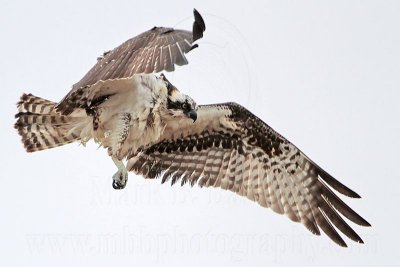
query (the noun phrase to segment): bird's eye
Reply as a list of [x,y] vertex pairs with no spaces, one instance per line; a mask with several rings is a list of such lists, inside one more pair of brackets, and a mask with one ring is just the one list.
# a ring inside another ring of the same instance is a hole
[[182,103],[181,107],[182,107],[183,110],[187,110],[189,106],[188,105],[187,103]]

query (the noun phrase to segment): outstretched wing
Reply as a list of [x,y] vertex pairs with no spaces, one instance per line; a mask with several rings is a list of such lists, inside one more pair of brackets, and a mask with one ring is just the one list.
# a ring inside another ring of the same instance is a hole
[[245,108],[234,103],[199,106],[198,117],[196,123],[179,121],[169,123],[159,143],[153,145],[129,159],[127,168],[147,178],[162,177],[162,183],[170,179],[172,184],[180,180],[182,185],[188,182],[193,186],[196,182],[201,186],[212,186],[230,190],[257,202],[262,206],[271,208],[275,212],[286,215],[293,221],[302,223],[312,232],[319,235],[321,228],[333,241],[342,246],[347,245],[336,231],[335,227],[351,239],[358,242],[364,242],[342,218],[341,214],[357,224],[366,226],[370,224],[344,203],[327,185],[347,196],[357,198],[361,197],[335,179],[313,162],[296,147]]
[[73,111],[75,103],[89,90],[92,85],[101,80],[108,80],[126,78],[133,76],[134,74],[155,73],[163,71],[173,71],[176,65],[183,65],[188,64],[185,54],[198,46],[193,42],[202,37],[205,30],[205,25],[203,19],[196,9],[194,11],[194,20],[192,32],[184,30],[176,30],[172,28],[156,27],[128,40],[119,46],[112,50],[103,54],[92,68],[79,82],[74,85],[72,89],[68,94],[56,107],[58,111],[65,115],[69,114]]

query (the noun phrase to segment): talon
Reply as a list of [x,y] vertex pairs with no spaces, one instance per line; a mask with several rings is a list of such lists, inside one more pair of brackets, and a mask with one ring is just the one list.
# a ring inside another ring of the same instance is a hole
[[113,175],[113,181],[112,185],[114,189],[122,189],[126,186],[128,178],[128,173],[125,167],[121,161],[116,158],[113,157],[113,160],[117,167],[118,167],[118,171]]
[[126,184],[119,183],[118,181],[114,180],[113,181],[112,185],[114,189],[118,190],[120,189],[124,189],[126,185]]

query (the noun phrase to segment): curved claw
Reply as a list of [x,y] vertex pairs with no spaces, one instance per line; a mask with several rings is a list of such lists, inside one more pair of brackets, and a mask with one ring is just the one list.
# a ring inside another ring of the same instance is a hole
[[123,184],[118,181],[114,180],[113,179],[112,186],[113,188],[117,190],[122,189],[124,189],[126,185],[126,183]]
[[114,189],[121,189],[125,188],[125,187],[127,183],[128,178],[128,174],[126,170],[124,169],[122,169],[118,171],[113,175],[113,181],[112,185]]

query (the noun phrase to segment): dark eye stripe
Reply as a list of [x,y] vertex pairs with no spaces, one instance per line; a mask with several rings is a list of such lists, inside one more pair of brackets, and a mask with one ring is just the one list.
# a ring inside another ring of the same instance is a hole
[[181,102],[177,101],[174,102],[169,99],[167,101],[167,108],[170,109],[180,110],[189,111],[191,109],[191,105],[189,104],[187,100],[185,102]]
[[175,110],[181,109],[181,107],[182,103],[180,102],[174,102],[169,99],[167,101],[167,108],[170,109],[177,109]]

